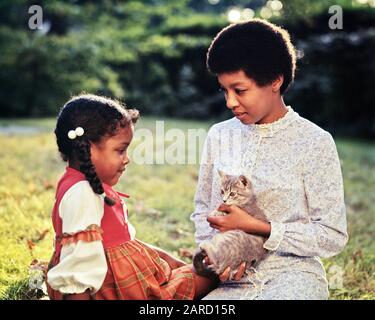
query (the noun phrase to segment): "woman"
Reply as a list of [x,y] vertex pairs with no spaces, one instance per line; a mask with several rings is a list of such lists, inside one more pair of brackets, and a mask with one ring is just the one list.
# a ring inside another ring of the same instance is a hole
[[[247,273],[238,281],[227,280],[204,298],[211,299],[328,299],[328,288],[325,271],[319,257],[327,258],[337,254],[343,249],[348,240],[342,176],[336,146],[330,134],[302,117],[283,102],[283,95],[294,79],[296,60],[295,50],[286,30],[260,19],[254,19],[247,22],[230,25],[222,30],[214,39],[207,53],[207,65],[210,71],[215,74],[225,95],[227,107],[233,112],[234,118],[214,125],[208,133],[204,148],[195,200],[195,212],[190,216],[196,227],[195,237],[197,244],[212,237],[215,233],[235,229],[268,237],[263,247],[269,251],[252,275]],[[256,193],[258,206],[266,213],[269,223],[262,222],[252,217],[238,207],[222,205],[218,209],[229,213],[225,216],[207,218],[207,214],[221,205],[219,169],[228,174],[237,175],[244,174],[251,180]],[[229,273],[227,269],[220,277],[225,279]]]

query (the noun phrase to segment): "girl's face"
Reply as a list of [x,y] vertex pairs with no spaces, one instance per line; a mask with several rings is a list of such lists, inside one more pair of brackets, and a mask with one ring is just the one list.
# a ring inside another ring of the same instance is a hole
[[126,167],[130,161],[127,154],[128,147],[133,137],[133,132],[134,128],[133,125],[129,125],[124,128],[120,128],[116,134],[116,135],[109,137],[104,137],[99,143],[91,143],[91,158],[92,162],[95,167],[98,176],[101,181],[111,186],[115,185],[126,168]]
[[227,106],[240,121],[244,124],[255,124],[270,123],[282,117],[286,110],[279,93],[279,89],[282,84],[283,78],[280,77],[269,85],[259,87],[256,82],[247,76],[244,71],[240,70],[235,72],[219,74],[218,76],[218,80],[225,94],[226,102]]

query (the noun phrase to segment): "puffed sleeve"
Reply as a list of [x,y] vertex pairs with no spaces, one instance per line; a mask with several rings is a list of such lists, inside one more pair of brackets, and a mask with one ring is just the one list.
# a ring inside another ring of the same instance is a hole
[[212,187],[213,168],[212,149],[214,145],[212,135],[213,137],[213,129],[210,129],[208,133],[203,147],[197,187],[194,199],[195,208],[189,219],[194,222],[196,231],[195,232],[195,239],[198,244],[213,237],[213,230],[207,221],[207,216],[209,212],[209,208],[211,199]]
[[346,216],[346,210],[344,200],[344,195],[343,182],[339,158],[333,138],[328,132],[324,132],[318,139],[315,139],[305,157],[303,174],[304,186],[308,209],[309,219],[308,223],[296,222],[280,223],[282,222],[271,221],[271,235],[263,246],[268,250],[294,254],[300,256],[319,256],[325,258],[331,257],[341,252],[348,240]]
[[62,246],[60,257],[60,261],[57,265],[50,269],[47,276],[49,285],[55,290],[59,291],[64,294],[81,293],[89,289],[92,294],[99,290],[104,280],[107,270],[107,264],[104,251],[100,226],[104,211],[104,206],[103,197],[94,193],[87,181],[81,181],[73,186],[66,192],[61,201],[59,207],[59,214],[62,220],[62,228],[63,234],[61,242]]

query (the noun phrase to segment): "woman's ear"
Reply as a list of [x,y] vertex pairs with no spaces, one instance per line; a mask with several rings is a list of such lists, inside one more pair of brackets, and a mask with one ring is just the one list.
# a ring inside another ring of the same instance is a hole
[[280,75],[272,82],[271,86],[272,88],[272,92],[278,92],[280,89],[284,81],[284,76],[282,75]]

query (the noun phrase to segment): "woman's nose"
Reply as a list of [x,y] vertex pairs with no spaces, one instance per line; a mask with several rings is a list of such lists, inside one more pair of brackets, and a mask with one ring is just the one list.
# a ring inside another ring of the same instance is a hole
[[226,104],[228,109],[232,109],[238,106],[239,104],[237,100],[234,96],[233,94],[228,93],[226,97]]

